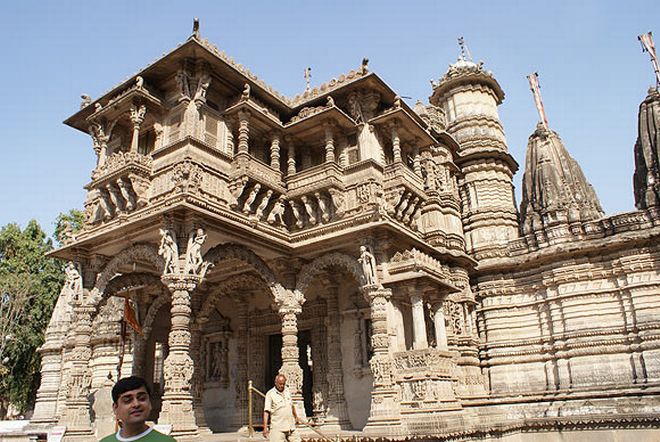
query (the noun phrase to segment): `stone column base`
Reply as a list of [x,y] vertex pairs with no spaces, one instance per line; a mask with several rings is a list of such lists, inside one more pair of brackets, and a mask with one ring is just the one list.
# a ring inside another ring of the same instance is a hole
[[381,390],[372,392],[371,409],[367,423],[363,430],[364,433],[370,435],[390,435],[388,436],[403,434],[403,429],[401,424],[400,407],[396,390],[392,389],[383,389]]
[[192,400],[168,397],[167,394],[163,398],[162,406],[158,422],[160,424],[168,424],[172,425],[172,436],[178,439],[184,437],[195,438],[199,438],[200,433],[199,428],[196,424],[194,416]]

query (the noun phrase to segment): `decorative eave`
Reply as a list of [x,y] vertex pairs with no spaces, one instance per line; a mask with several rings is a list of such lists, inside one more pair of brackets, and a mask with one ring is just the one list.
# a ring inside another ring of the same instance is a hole
[[138,76],[142,77],[151,84],[155,84],[168,78],[179,69],[181,60],[185,58],[202,58],[211,65],[213,71],[220,74],[228,84],[235,85],[237,96],[246,82],[249,84],[253,95],[276,110],[285,113],[290,111],[289,102],[290,100],[280,94],[241,65],[206,41],[200,40],[193,36],[189,39],[111,89],[64,121],[67,125],[86,132],[88,128],[81,129],[83,121],[96,111],[96,102],[104,107],[114,98],[135,83]]
[[403,141],[411,141],[408,139],[420,139],[419,147],[425,147],[439,144],[437,140],[414,118],[413,113],[403,108],[403,103],[401,103],[401,107],[397,107],[387,110],[383,113],[369,120],[368,123],[378,126],[386,126],[391,123],[396,123],[401,128],[399,135]]
[[284,126],[286,130],[286,134],[289,135],[297,136],[310,130],[319,129],[319,122],[322,122],[326,120],[331,120],[337,124],[342,129],[349,131],[355,128],[356,124],[354,120],[347,115],[339,108],[333,105],[328,107],[322,108],[317,111],[313,111],[310,115],[288,123]]
[[230,117],[236,115],[242,111],[246,111],[250,112],[251,118],[254,118],[270,129],[277,129],[281,130],[284,127],[281,121],[261,106],[260,106],[251,99],[242,100],[226,109],[224,115]]
[[497,149],[488,149],[490,150],[481,149],[467,152],[462,155],[459,154],[455,155],[455,163],[460,166],[461,165],[473,161],[481,160],[485,158],[491,158],[500,160],[508,165],[514,175],[518,171],[519,165],[512,155],[507,152]]

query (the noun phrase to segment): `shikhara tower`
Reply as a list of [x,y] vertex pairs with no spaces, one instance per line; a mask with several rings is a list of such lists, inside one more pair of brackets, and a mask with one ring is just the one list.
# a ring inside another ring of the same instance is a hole
[[[434,86],[428,103],[409,107],[363,60],[360,66],[292,99],[283,96],[200,36],[198,26],[186,42],[94,101],[88,97],[65,124],[89,134],[98,159],[87,188],[85,225],[79,234],[61,239],[65,245],[53,255],[72,262],[42,348],[42,380],[29,432],[39,435],[58,423],[67,427],[66,441],[88,441],[114,429],[108,404],[110,380],[131,373],[145,376],[155,389],[153,421],[171,425],[178,440],[201,440],[210,433],[244,429],[248,414],[247,381],[265,391],[278,371],[286,374],[300,414],[314,420],[329,436],[353,429],[375,437],[459,438],[561,427],[584,429],[656,427],[660,387],[659,252],[660,215],[650,180],[657,156],[652,101],[642,106],[636,187],[639,211],[607,217],[602,212],[594,192],[554,131],[543,125],[530,138],[520,216],[514,202],[512,178],[518,166],[508,151],[497,109],[505,95],[493,75],[464,54]],[[141,333],[121,334],[123,311],[134,308]],[[259,417],[262,404],[255,400],[253,413]]]

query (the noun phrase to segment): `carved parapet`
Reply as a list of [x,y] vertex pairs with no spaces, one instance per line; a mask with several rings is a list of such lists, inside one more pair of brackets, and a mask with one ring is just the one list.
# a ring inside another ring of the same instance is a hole
[[327,162],[322,164],[305,170],[288,177],[287,178],[287,186],[290,196],[294,197],[313,192],[330,188],[343,189],[344,185],[343,172],[341,168],[337,163]]

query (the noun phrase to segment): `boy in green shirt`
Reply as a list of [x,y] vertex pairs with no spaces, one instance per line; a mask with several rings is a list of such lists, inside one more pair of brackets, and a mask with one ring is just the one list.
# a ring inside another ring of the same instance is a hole
[[118,381],[112,389],[113,410],[121,426],[118,432],[104,438],[99,442],[177,442],[174,438],[165,435],[146,425],[146,421],[151,412],[152,408],[150,397],[151,393],[144,379],[136,376],[132,376]]

